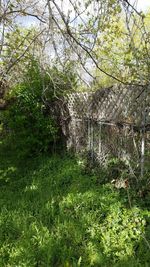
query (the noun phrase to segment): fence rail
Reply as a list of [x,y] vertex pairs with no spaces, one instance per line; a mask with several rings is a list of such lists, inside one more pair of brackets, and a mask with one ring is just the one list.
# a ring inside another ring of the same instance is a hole
[[108,158],[113,157],[118,157],[125,161],[130,165],[136,165],[140,164],[142,156],[142,151],[143,139],[144,141],[144,161],[148,160],[150,149],[150,97],[148,88],[143,89],[143,87],[135,87],[116,86],[91,93],[77,93],[69,95],[67,99],[67,106],[70,119],[68,125],[68,135],[67,140],[68,148],[73,148],[78,153],[87,153],[92,162],[96,161],[104,165]]

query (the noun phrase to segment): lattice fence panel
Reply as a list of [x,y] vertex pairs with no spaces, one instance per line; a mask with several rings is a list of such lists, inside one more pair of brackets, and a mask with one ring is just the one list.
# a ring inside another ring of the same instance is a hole
[[141,137],[143,130],[143,108],[146,115],[146,119],[145,124],[147,128],[145,132],[146,156],[150,148],[150,97],[148,89],[147,89],[145,94],[142,87],[137,88],[133,86],[130,87],[118,86],[113,87],[90,93],[77,93],[69,95],[67,100],[67,104],[70,117],[69,128],[68,148],[72,148],[79,153],[87,153],[92,161],[96,161],[103,164],[111,157],[118,157],[129,162],[138,164],[140,160],[141,141]]

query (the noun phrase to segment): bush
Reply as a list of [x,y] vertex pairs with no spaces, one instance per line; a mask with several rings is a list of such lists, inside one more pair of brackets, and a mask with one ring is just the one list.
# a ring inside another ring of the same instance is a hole
[[59,100],[62,96],[66,85],[66,88],[69,88],[68,81],[65,73],[62,73],[55,68],[44,72],[42,72],[38,63],[36,60],[32,60],[31,64],[28,70],[24,75],[22,82],[14,86],[9,94],[9,98],[13,98],[16,100],[14,102],[4,114],[3,120],[9,131],[11,137],[13,136],[16,144],[23,149],[23,151],[37,152],[42,151],[46,151],[50,146],[50,144],[54,144],[56,140],[60,139],[60,128],[58,122],[59,112],[57,104]]

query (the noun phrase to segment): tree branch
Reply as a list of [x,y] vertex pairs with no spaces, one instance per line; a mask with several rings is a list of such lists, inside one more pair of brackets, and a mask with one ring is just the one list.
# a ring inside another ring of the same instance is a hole
[[37,15],[36,14],[32,14],[23,10],[11,10],[13,11],[6,12],[0,17],[0,21],[3,21],[1,20],[6,18],[6,16],[17,13],[20,15],[30,16],[35,18],[39,20],[40,22],[45,23],[46,23],[46,21],[42,19]]

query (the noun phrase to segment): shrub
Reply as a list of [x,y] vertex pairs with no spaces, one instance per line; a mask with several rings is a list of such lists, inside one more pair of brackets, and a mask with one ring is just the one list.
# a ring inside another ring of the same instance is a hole
[[25,151],[35,152],[36,151],[46,151],[50,146],[50,144],[54,144],[56,140],[60,139],[60,128],[58,122],[59,113],[58,108],[58,102],[60,98],[65,90],[65,86],[69,89],[68,81],[66,77],[66,74],[59,71],[55,68],[44,72],[42,72],[38,63],[36,60],[32,60],[32,61],[27,72],[24,74],[23,81],[12,88],[9,94],[9,98],[13,98],[16,100],[14,102],[4,114],[4,118],[5,124],[9,130],[10,135],[14,137],[16,144],[20,146]]

